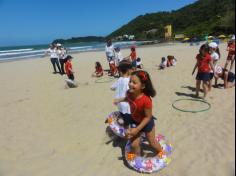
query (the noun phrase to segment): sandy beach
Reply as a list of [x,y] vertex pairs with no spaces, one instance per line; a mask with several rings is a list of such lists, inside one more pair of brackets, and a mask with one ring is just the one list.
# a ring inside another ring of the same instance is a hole
[[[90,76],[94,70],[94,63],[99,60],[105,69],[108,69],[104,51],[88,52],[73,54],[73,67],[75,71],[75,79],[80,83],[77,89],[65,89],[65,76],[52,74],[52,67],[49,57],[11,62],[0,63],[0,141],[0,176],[122,176],[129,176],[142,175],[127,167],[122,159],[123,141],[116,141],[108,143],[110,139],[106,132],[107,125],[103,122],[109,113],[118,109],[113,104],[114,93],[109,88],[114,81],[105,83],[95,83],[95,79]],[[211,110],[199,113],[187,113],[178,111],[172,108],[173,101],[182,98],[191,98],[195,84],[195,76],[191,75],[195,61],[195,57],[198,52],[199,46],[189,46],[189,44],[170,44],[166,46],[151,46],[137,48],[137,54],[142,60],[144,67],[150,74],[154,85],[157,91],[157,95],[153,100],[153,114],[157,117],[156,126],[157,133],[164,134],[173,147],[172,161],[168,167],[158,173],[150,174],[164,176],[235,176],[235,88],[225,90],[213,88],[209,94],[207,100],[211,105]],[[174,55],[178,61],[176,66],[161,71],[155,66],[160,63],[162,56]],[[221,44],[220,48],[222,56],[219,62],[223,67],[227,56],[226,44]],[[122,51],[123,56],[128,56],[130,51],[126,49]],[[218,83],[224,83],[221,79]]]

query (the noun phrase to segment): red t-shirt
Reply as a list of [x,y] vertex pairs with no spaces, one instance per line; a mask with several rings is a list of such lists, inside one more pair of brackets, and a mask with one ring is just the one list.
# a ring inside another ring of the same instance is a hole
[[71,62],[67,61],[65,64],[65,70],[67,75],[69,75],[73,72],[69,71],[72,70],[72,66]]
[[234,42],[232,43],[228,46],[229,48],[229,53],[228,53],[230,56],[235,55],[235,43]]
[[94,72],[98,73],[102,73],[103,71],[102,67],[96,67],[96,71]]
[[145,116],[145,111],[143,110],[147,109],[151,109],[152,107],[152,102],[151,98],[147,96],[144,93],[141,97],[134,99],[132,99],[131,95],[128,91],[127,95],[127,99],[130,106],[131,114],[134,121],[138,123],[141,123],[143,119]]
[[210,72],[211,69],[210,68],[209,64],[212,59],[210,55],[208,54],[207,54],[202,58],[199,53],[196,57],[196,58],[198,61],[198,72],[201,73],[206,73]]
[[132,61],[136,60],[136,52],[134,51],[132,51],[130,55],[130,56],[132,60]]

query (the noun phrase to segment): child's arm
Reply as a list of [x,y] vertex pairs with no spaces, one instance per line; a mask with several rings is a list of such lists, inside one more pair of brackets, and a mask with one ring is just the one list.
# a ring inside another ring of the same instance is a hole
[[116,105],[121,102],[127,101],[127,98],[125,97],[117,99],[116,99],[112,102]]
[[128,132],[127,131],[128,137],[129,138],[136,136],[147,124],[148,124],[152,117],[152,108],[147,109],[147,108],[144,109],[145,115],[145,116],[140,124],[135,128],[130,128]]
[[193,75],[197,67],[198,63],[199,62],[197,62],[194,67],[192,72],[192,76]]
[[117,89],[118,83],[119,82],[115,82],[113,85],[112,83],[111,90],[115,91]]

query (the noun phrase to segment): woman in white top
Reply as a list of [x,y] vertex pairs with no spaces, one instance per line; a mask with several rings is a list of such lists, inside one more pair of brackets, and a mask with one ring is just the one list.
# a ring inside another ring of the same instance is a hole
[[60,66],[62,74],[65,74],[64,67],[65,60],[64,60],[66,52],[66,51],[62,46],[61,44],[57,44],[57,53],[59,58]]
[[50,53],[50,59],[53,66],[54,72],[52,73],[56,74],[57,72],[56,67],[56,65],[58,69],[60,74],[62,73],[60,67],[58,59],[57,49],[56,44],[52,44],[51,46],[50,44],[50,48],[46,51],[46,53]]

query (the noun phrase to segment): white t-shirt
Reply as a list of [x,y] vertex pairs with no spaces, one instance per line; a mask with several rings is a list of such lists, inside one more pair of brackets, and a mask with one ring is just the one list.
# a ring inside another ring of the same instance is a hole
[[118,66],[119,65],[119,61],[120,63],[123,59],[122,53],[119,51],[120,52],[115,52],[115,65]]
[[56,48],[52,49],[50,48],[46,51],[50,53],[50,58],[58,58],[57,49]]
[[113,45],[109,46],[106,45],[105,50],[107,58],[108,57],[113,57],[114,55],[114,46]]
[[219,60],[219,56],[218,53],[214,52],[211,54],[212,61],[213,60],[214,61],[218,61]]
[[[121,77],[111,86],[111,90],[112,89],[116,91],[115,96],[116,99],[122,98],[126,97],[126,94],[129,89],[129,84],[130,78],[125,77]],[[118,104],[118,108],[121,113],[126,114],[130,114],[130,107],[128,103],[129,102],[122,102]]]
[[65,53],[66,55],[66,50],[62,48],[63,49],[58,49],[57,52],[59,59],[64,59]]

